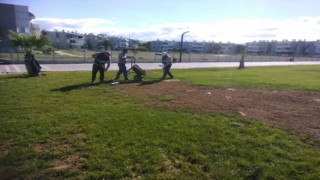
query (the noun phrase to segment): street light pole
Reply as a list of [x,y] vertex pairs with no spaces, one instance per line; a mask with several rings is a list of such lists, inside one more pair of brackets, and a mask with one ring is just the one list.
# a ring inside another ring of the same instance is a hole
[[180,47],[180,51],[179,62],[181,63],[182,50],[183,46],[183,38],[184,34],[188,33],[190,31],[185,31],[187,32],[182,33],[181,38]]

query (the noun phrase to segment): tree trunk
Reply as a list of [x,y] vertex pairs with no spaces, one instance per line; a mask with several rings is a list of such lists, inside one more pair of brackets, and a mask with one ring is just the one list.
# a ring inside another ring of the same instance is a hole
[[239,66],[238,70],[239,69],[244,69],[245,68],[244,59],[244,55],[242,54]]

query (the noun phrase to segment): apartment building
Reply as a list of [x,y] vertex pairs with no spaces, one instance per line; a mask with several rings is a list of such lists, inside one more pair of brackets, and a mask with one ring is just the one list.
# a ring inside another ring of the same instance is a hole
[[292,41],[284,40],[283,41],[277,42],[275,44],[275,48],[274,53],[277,55],[292,55],[294,50],[294,43]]
[[306,56],[313,57],[320,57],[320,40],[316,40],[318,41],[306,42],[305,48],[305,52]]
[[6,4],[0,3],[0,37],[2,40],[0,49],[4,49],[9,48],[9,44],[10,42],[8,38],[9,32],[10,30],[18,33],[22,33],[26,34],[35,33],[36,35],[40,35],[40,30],[39,25],[33,24],[31,22],[32,19],[35,19],[35,15],[30,12],[29,13],[28,6],[27,6],[8,4]]
[[191,47],[190,45],[191,49],[189,51],[197,53],[202,53],[206,50],[204,48],[204,43],[202,42],[198,42],[194,41],[190,43]]
[[257,41],[259,42],[253,41],[255,42],[250,42],[246,43],[246,47],[245,51],[247,54],[256,55],[261,55],[270,54],[268,53],[272,52],[272,47],[270,42],[268,41]]
[[106,40],[110,42],[115,50],[121,50],[125,48],[138,48],[139,44],[140,44],[139,40],[136,40],[128,38],[121,37],[115,36],[111,36],[104,34],[98,34],[98,41],[101,42],[102,40]]
[[203,42],[203,52],[206,53],[213,53],[214,42]]
[[135,41],[125,38],[113,36],[110,36],[106,34],[101,34],[95,35],[91,33],[87,35],[85,35],[86,42],[89,49],[94,49],[99,50],[97,49],[102,49],[101,43],[103,43],[103,41],[107,41],[111,44],[109,48],[117,50],[130,47],[130,43],[132,46],[132,47],[136,47],[137,46]]
[[114,45],[115,50],[120,50],[126,48],[130,47],[129,46],[129,39],[120,37],[112,36],[110,37],[109,38],[110,42]]
[[173,41],[164,40],[166,41],[155,40],[157,41],[150,41],[151,46],[151,50],[155,52],[170,52],[174,51],[178,44]]
[[250,42],[246,43],[246,53],[252,55],[266,55],[287,56],[316,56],[317,52],[317,48],[319,49],[318,52],[319,54],[320,46],[320,40],[315,41],[293,40],[291,41],[285,40],[281,41],[268,41]]
[[168,40],[162,42],[162,51],[165,52],[170,52],[174,51],[176,43],[174,42],[176,41],[166,41]]
[[[184,42],[183,49],[183,51],[197,53],[212,53],[213,51],[213,43],[211,42],[202,41],[202,42],[193,41],[191,42]],[[180,47],[177,47],[177,49],[180,49]]]
[[87,44],[86,43],[85,35],[76,32],[72,32],[66,31],[68,32],[62,31],[58,31],[54,30],[56,31],[47,31],[47,36],[52,43],[55,48],[62,49],[79,49],[86,48]]
[[220,45],[220,54],[225,54],[230,55],[235,54],[236,50],[236,44],[228,42],[229,43],[219,43]]
[[54,47],[60,49],[90,49],[99,50],[103,49],[102,45],[103,41],[107,41],[111,44],[109,48],[113,49],[114,50],[120,50],[124,48],[137,48],[139,45],[139,41],[137,40],[120,37],[114,36],[110,36],[105,34],[101,34],[95,35],[91,33],[89,34],[83,34],[75,32],[63,31],[58,31],[54,30],[56,31],[49,31],[47,32],[47,36],[53,44]]
[[[190,52],[199,53],[212,53],[213,51],[213,43],[211,42],[200,42],[194,41],[190,42],[187,41],[183,42],[183,44],[182,51],[190,53]],[[170,52],[180,50],[181,43],[180,42],[170,41],[167,40],[163,41],[158,40],[156,41],[150,41],[151,45],[151,50],[155,52]]]
[[314,42],[314,54],[313,55],[317,57],[320,57],[320,40],[316,40],[318,41]]
[[88,49],[98,49],[99,47],[99,42],[103,41],[101,40],[103,39],[98,36],[93,34],[94,33],[90,33],[86,35],[86,44]]

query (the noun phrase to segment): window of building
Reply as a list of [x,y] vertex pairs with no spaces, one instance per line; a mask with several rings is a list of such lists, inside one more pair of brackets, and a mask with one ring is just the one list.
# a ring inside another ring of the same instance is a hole
[[17,27],[17,33],[26,33],[25,28],[23,27]]
[[27,27],[23,28],[25,29],[25,33],[30,33],[30,29]]
[[16,32],[19,33],[30,33],[30,29],[27,27],[17,27]]
[[16,19],[21,20],[29,20],[29,17],[28,12],[24,12],[19,11],[15,12]]

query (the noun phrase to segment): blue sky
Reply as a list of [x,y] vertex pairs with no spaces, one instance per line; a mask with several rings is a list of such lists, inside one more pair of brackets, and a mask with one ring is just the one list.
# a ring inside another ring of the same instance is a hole
[[315,40],[320,39],[320,0],[92,0],[88,1],[74,0],[0,0],[0,2],[10,4],[25,5],[29,7],[29,11],[35,14],[36,18],[32,23],[39,24],[41,28],[48,30],[54,29],[96,34],[101,33],[126,37],[142,40],[179,40],[181,34],[185,31],[191,31],[184,36],[186,41],[206,41],[243,43],[247,42],[263,40],[281,40],[286,39],[290,40],[294,39],[299,40]]

